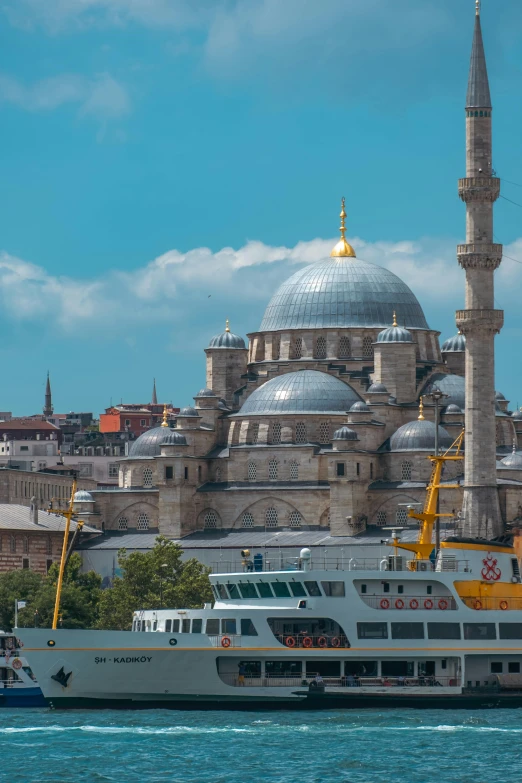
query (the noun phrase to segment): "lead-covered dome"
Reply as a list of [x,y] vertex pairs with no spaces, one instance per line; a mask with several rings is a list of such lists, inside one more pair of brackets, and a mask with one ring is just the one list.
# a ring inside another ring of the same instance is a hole
[[500,467],[515,470],[522,470],[522,454],[521,454],[514,451],[500,461]]
[[208,347],[212,349],[218,348],[231,349],[245,349],[245,343],[243,338],[231,332],[229,326],[229,322],[227,318],[225,331],[215,336],[211,339]]
[[161,445],[170,438],[172,431],[168,426],[160,426],[147,431],[139,436],[132,445],[129,451],[129,458],[140,458],[160,456],[161,450]]
[[73,502],[89,503],[94,503],[94,499],[90,492],[83,490],[78,490],[74,495]]
[[389,270],[357,258],[345,256],[329,258],[309,265],[297,272],[279,287],[269,303],[260,327],[260,331],[332,327],[369,327],[386,328],[392,321],[392,315],[395,310],[399,322],[408,328],[429,330],[420,303],[408,286]]
[[448,339],[443,343],[441,351],[444,352],[464,352],[466,348],[466,340],[465,335],[459,333]]
[[[402,426],[393,434],[390,440],[390,449],[392,452],[403,451],[434,451],[435,445],[435,424],[430,421],[422,419],[417,419]],[[439,449],[446,450],[453,444],[453,439],[443,427],[439,426],[438,429]]]
[[359,439],[357,433],[349,427],[344,425],[340,428],[334,432],[333,439],[335,441],[358,441]]
[[353,403],[361,399],[355,390],[340,380],[330,375],[314,370],[302,370],[276,377],[268,381],[254,391],[241,408],[239,415],[261,415],[285,413],[332,413],[347,412]]

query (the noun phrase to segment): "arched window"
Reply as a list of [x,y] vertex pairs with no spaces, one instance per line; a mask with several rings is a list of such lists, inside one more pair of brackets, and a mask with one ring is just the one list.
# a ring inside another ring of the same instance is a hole
[[221,468],[219,467],[217,467],[215,471],[215,482],[219,483],[220,481],[221,483]]
[[400,526],[404,526],[407,522],[407,509],[405,508],[398,508],[396,514],[396,524]]
[[204,527],[207,529],[213,529],[217,528],[218,519],[215,511],[210,510],[206,512],[204,519]]
[[302,356],[302,338],[298,337],[295,341],[294,348],[294,358],[299,360]]
[[363,339],[363,358],[373,358],[373,341],[371,335],[366,335]]
[[401,463],[401,477],[402,481],[410,481],[412,477],[412,462],[406,461]]
[[327,354],[327,344],[326,339],[323,335],[317,338],[316,345],[316,350],[315,354],[316,358],[321,359],[326,358]]
[[251,481],[256,481],[257,479],[257,467],[256,463],[252,462],[251,461],[248,465],[248,480]]
[[276,335],[273,337],[272,358],[277,361],[280,357],[280,349],[281,339],[280,335]]
[[128,529],[128,519],[125,517],[120,517],[118,520],[118,530],[119,530],[123,531]]
[[387,520],[387,516],[386,511],[382,510],[381,510],[377,512],[376,519],[376,524],[379,526],[383,526],[385,525]]
[[245,528],[252,528],[254,525],[254,518],[252,514],[248,512],[247,512],[243,514],[242,523],[242,527]]
[[144,488],[148,488],[152,487],[152,479],[153,473],[151,468],[146,466],[143,470],[143,486]]
[[278,476],[278,464],[277,460],[273,459],[272,458],[269,462],[268,469],[268,474],[269,480],[277,480]]
[[350,339],[346,336],[342,336],[339,341],[338,358],[346,359],[351,357],[351,350]]
[[274,422],[272,425],[272,432],[271,443],[277,445],[281,443],[281,422]]
[[295,429],[295,440],[296,444],[302,444],[307,443],[307,435],[306,426],[304,422],[297,422]]
[[301,524],[302,518],[300,513],[296,511],[290,513],[289,519],[289,523],[291,528],[297,528],[301,526]]
[[274,528],[278,526],[278,515],[276,509],[272,507],[268,507],[266,511],[265,516],[265,523],[267,528]]
[[137,530],[148,530],[149,528],[149,519],[147,514],[145,513],[141,513],[138,515],[137,522]]
[[28,536],[24,536],[23,541],[23,550],[24,554],[28,554],[29,552],[29,540]]
[[250,440],[252,445],[256,445],[258,443],[259,429],[259,423],[252,423],[250,431]]
[[290,464],[290,479],[293,480],[298,480],[299,474],[299,470],[298,463],[295,461],[291,461]]
[[330,441],[330,422],[321,422],[319,426],[319,442],[322,444],[328,444]]

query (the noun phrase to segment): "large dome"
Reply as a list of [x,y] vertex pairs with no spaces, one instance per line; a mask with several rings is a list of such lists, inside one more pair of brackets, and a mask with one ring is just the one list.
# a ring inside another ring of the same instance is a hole
[[136,439],[132,444],[129,453],[129,458],[139,458],[160,456],[162,443],[170,437],[173,431],[169,427],[159,426],[145,432]]
[[[392,452],[403,451],[434,451],[435,445],[435,424],[427,420],[414,420],[400,427],[392,436],[390,440],[390,449]],[[439,446],[441,450],[446,450],[452,445],[453,439],[443,427],[439,426],[438,430]]]
[[297,272],[279,287],[269,303],[259,331],[332,327],[361,327],[384,328],[390,325],[394,311],[401,326],[416,329],[429,329],[419,302],[408,286],[389,270],[353,257],[330,257],[320,262],[308,265]]
[[353,403],[361,399],[353,389],[342,381],[328,374],[313,370],[302,370],[276,377],[265,383],[253,392],[241,408],[239,415],[262,415],[284,413],[336,413],[348,411]]

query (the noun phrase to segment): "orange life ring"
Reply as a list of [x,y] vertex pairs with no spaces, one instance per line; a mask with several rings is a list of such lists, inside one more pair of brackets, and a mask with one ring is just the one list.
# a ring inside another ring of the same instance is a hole
[[318,638],[317,643],[319,647],[323,648],[327,646],[327,639],[323,636],[322,636]]
[[404,607],[404,601],[401,599],[397,599],[395,602],[395,608],[398,609],[403,609]]
[[380,601],[380,608],[383,609],[389,609],[390,605],[390,601],[388,599],[384,598]]
[[409,607],[414,610],[418,608],[419,606],[419,602],[416,600],[418,599],[411,599],[409,603]]
[[331,641],[331,643],[332,647],[336,648],[340,647],[341,642],[339,637],[333,637]]
[[19,658],[15,658],[13,661],[12,665],[13,669],[18,670],[22,668],[22,662]]
[[424,608],[428,610],[431,610],[433,607],[433,601],[430,599],[426,599],[424,602]]
[[313,641],[311,637],[307,636],[303,638],[303,643],[302,641],[303,647],[308,648],[312,647],[313,643]]
[[503,611],[508,609],[508,602],[504,600],[502,601],[501,601],[499,605],[501,610],[503,610]]
[[221,641],[221,643],[222,647],[227,648],[229,648],[231,645],[231,640],[228,636],[224,636]]
[[296,644],[296,641],[294,637],[290,636],[288,636],[285,641],[286,646],[290,648],[294,648]]
[[482,609],[482,604],[480,600],[476,599],[473,603],[473,607],[475,610],[479,610]]
[[438,603],[438,608],[441,610],[445,610],[447,609],[449,605],[447,600],[445,599],[440,599]]

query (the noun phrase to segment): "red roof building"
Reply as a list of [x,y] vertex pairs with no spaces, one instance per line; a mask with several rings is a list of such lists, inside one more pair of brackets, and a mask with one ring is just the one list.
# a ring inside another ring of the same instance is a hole
[[[160,404],[148,403],[146,404],[123,404],[107,408],[104,413],[100,415],[99,432],[104,433],[131,432],[137,437],[153,427],[161,424],[165,405]],[[169,405],[167,411],[169,417],[179,412],[179,408],[174,408]]]

